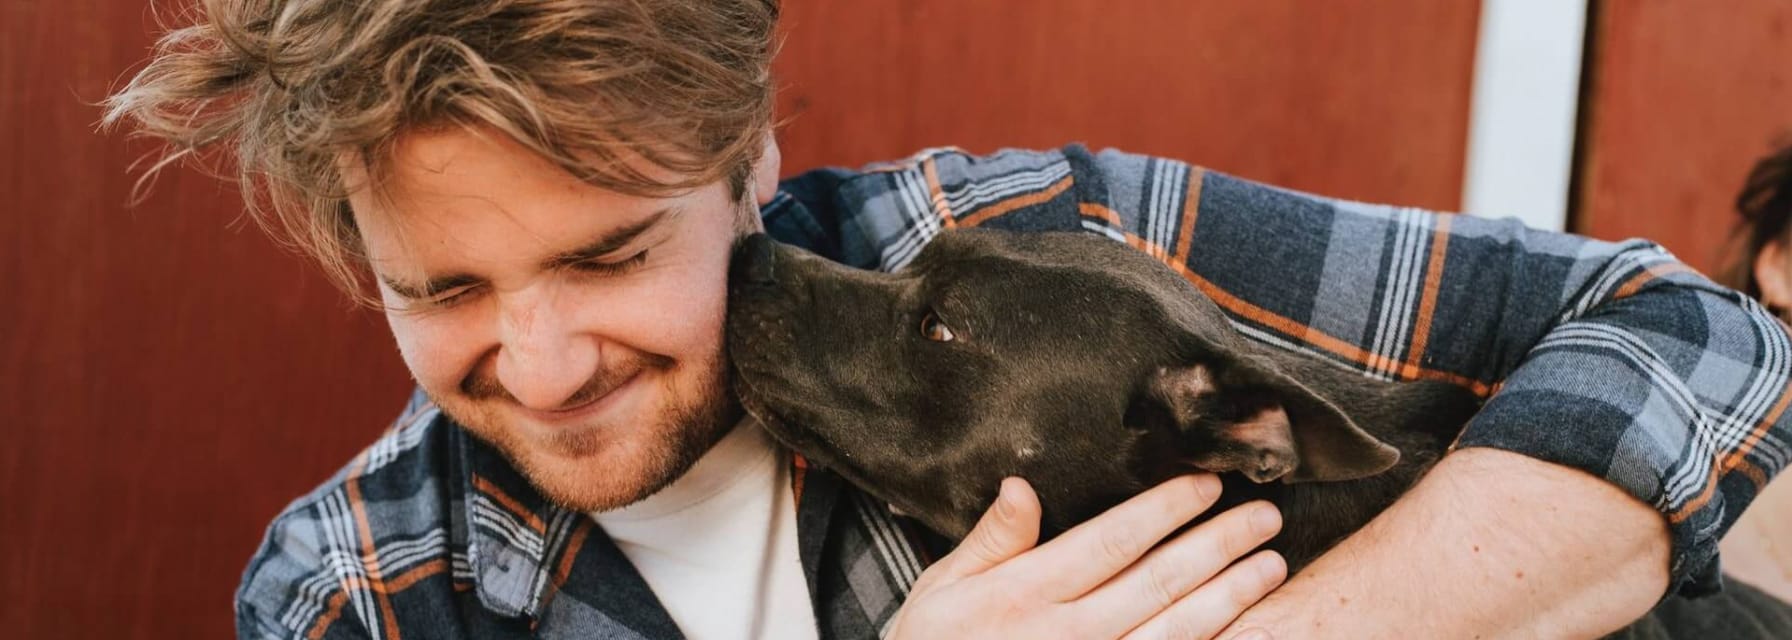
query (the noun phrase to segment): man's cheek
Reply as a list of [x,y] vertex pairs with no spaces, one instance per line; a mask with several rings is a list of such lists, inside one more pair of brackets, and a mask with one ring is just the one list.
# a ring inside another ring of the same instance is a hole
[[477,347],[471,340],[456,337],[457,333],[450,325],[411,318],[388,317],[401,358],[417,382],[433,395],[440,395],[458,388],[459,382],[471,368],[477,353]]
[[717,266],[701,260],[692,260],[643,274],[642,278],[632,281],[625,291],[615,291],[616,297],[608,308],[618,311],[626,309],[629,324],[654,328],[658,331],[689,332],[719,326],[726,308],[726,265]]

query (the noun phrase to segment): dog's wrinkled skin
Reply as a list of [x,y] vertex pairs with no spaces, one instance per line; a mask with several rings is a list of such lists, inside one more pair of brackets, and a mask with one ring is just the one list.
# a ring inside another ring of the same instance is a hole
[[735,251],[727,332],[736,388],[746,408],[785,444],[952,539],[963,537],[993,500],[1002,477],[1018,474],[1034,485],[1045,512],[1044,535],[1058,533],[1176,474],[1202,469],[1222,473],[1226,506],[1257,498],[1273,499],[1284,511],[1284,533],[1270,544],[1296,569],[1393,502],[1436,459],[1479,404],[1476,396],[1443,383],[1385,384],[1326,362],[1245,341],[1210,300],[1159,261],[1112,240],[1079,234],[954,231],[935,239],[910,266],[894,275],[851,269],[757,235],[743,241]]

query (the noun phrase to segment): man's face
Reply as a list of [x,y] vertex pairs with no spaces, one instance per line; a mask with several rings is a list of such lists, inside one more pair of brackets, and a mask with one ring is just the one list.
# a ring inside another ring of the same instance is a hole
[[667,199],[627,196],[583,183],[497,132],[456,130],[411,134],[393,151],[390,179],[378,189],[361,189],[350,199],[401,355],[419,384],[449,416],[503,452],[546,497],[570,508],[587,511],[617,508],[644,498],[682,474],[732,423],[738,411],[727,393],[722,347],[728,253],[738,233],[739,207],[722,182]]

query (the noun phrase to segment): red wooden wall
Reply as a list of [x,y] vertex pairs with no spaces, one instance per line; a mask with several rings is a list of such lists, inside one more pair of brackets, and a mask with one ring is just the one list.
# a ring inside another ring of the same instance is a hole
[[787,168],[898,158],[924,146],[953,145],[984,153],[1006,146],[1049,147],[1072,141],[1176,157],[1232,174],[1337,196],[1447,209],[1459,206],[1479,2],[1413,0],[1310,2],[1295,0],[1142,0],[1137,2],[888,0],[873,2],[789,2],[784,22],[790,33],[777,71],[786,87],[779,106],[792,121],[783,138]]
[[[127,209],[130,162],[146,148],[93,133],[98,101],[146,56],[154,24],[140,2],[9,0],[0,3],[0,508],[0,628],[6,637],[188,638],[229,636],[231,591],[266,522],[287,502],[322,480],[379,432],[404,399],[408,381],[380,318],[348,306],[306,263],[278,250],[241,220],[236,190],[187,170],[168,173],[143,204]],[[1478,3],[1417,0],[1330,3],[1245,0],[1086,2],[912,0],[846,3],[791,0],[786,8],[788,39],[779,65],[787,169],[898,157],[923,146],[954,144],[978,151],[1079,141],[1179,157],[1232,173],[1341,196],[1449,208],[1457,203]]]
[[1792,145],[1792,4],[1781,0],[1730,0],[1717,5],[1689,0],[1670,2],[1597,2],[1593,73],[1586,101],[1585,147],[1578,230],[1604,238],[1647,237],[1660,242],[1690,264],[1711,274],[1724,262],[1723,249],[1735,216],[1732,203],[1750,167],[1776,143]]
[[241,208],[235,189],[186,171],[168,174],[142,206],[127,209],[130,162],[146,148],[92,132],[100,110],[89,105],[145,55],[153,22],[141,2],[0,2],[0,408],[0,635],[12,638],[189,638],[230,636],[230,601],[237,577],[270,517],[286,502],[325,478],[378,433],[401,406],[409,384],[381,321],[349,307],[310,267],[271,246],[252,226],[236,223]]

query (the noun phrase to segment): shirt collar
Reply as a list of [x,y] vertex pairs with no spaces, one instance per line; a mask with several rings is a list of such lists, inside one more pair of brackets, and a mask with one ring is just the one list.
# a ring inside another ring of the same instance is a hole
[[578,551],[568,543],[588,537],[594,528],[583,515],[557,506],[543,498],[498,451],[448,419],[458,437],[463,502],[460,509],[466,529],[468,563],[479,600],[487,608],[503,616],[538,616],[557,585],[556,574],[564,555]]
[[[456,528],[464,521],[464,537],[473,587],[481,603],[491,612],[508,617],[539,617],[562,584],[580,552],[616,555],[599,559],[593,566],[625,567],[627,562],[609,539],[587,514],[565,509],[547,500],[495,449],[443,415],[439,418],[454,432],[463,500],[458,508]],[[798,502],[799,552],[812,593],[818,586],[814,568],[818,565],[839,482],[829,474],[812,472],[799,456],[793,456],[793,496]],[[638,576],[611,575],[604,579],[609,587],[628,591],[639,581]]]

